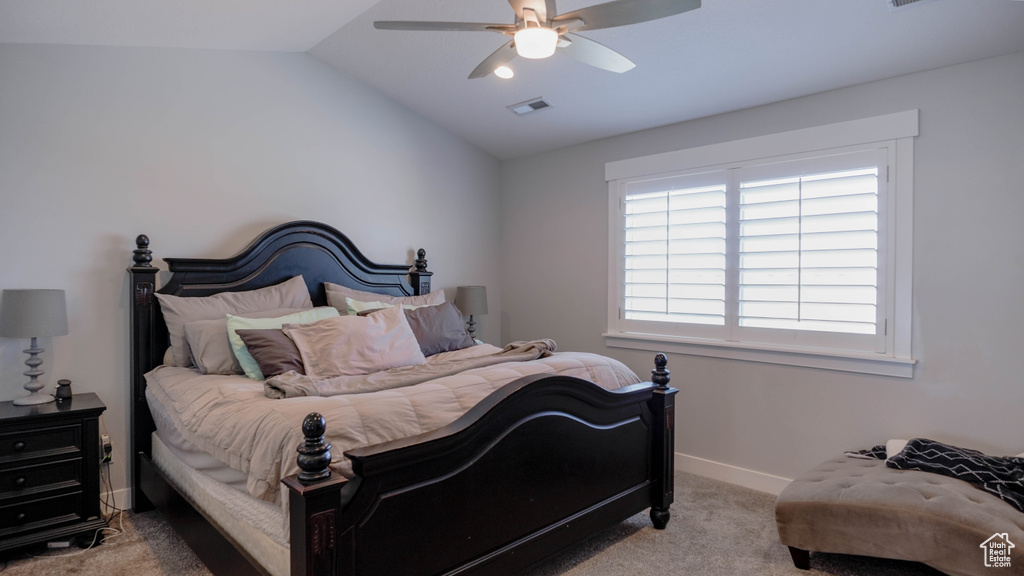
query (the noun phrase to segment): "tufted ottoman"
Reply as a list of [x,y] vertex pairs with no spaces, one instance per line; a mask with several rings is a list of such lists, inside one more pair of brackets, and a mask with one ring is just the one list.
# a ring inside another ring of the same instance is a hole
[[[823,463],[797,478],[782,491],[776,502],[776,518],[780,541],[789,548],[797,568],[809,569],[809,551],[860,555],[920,562],[953,576],[1001,576],[1024,575],[1024,514],[1006,502],[961,480],[927,472],[894,470],[886,467],[884,460],[869,460],[842,456]],[[1008,540],[1013,545],[1006,547],[1010,555],[1009,567],[986,567],[985,544],[996,546]]]

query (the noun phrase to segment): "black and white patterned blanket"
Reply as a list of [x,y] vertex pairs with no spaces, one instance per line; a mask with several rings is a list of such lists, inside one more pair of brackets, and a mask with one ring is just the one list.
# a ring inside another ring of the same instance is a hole
[[876,446],[870,449],[846,453],[851,456],[886,459],[886,467],[904,470],[916,470],[935,473],[966,481],[1006,501],[1024,513],[1024,457],[995,457],[973,450],[958,447],[923,438],[914,438],[909,440],[903,450],[887,459],[885,445]]

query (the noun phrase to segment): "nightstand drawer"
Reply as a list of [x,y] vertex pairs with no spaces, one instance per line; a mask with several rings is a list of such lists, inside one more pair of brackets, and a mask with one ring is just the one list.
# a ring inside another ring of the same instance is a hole
[[82,520],[82,492],[75,492],[58,496],[31,500],[5,506],[0,506],[0,534],[27,529],[32,529],[57,523],[72,522]]
[[0,462],[4,462],[60,454],[76,454],[80,452],[81,442],[81,425],[64,425],[0,434]]
[[51,463],[20,467],[0,471],[0,501],[6,498],[26,496],[43,491],[81,485],[82,475],[82,461],[79,457]]

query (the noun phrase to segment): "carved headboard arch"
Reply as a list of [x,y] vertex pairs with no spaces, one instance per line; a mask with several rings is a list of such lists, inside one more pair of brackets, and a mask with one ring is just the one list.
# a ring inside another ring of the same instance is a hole
[[[365,290],[399,296],[419,294],[417,277],[411,283],[405,279],[410,272],[410,265],[377,264],[371,261],[341,232],[326,224],[310,221],[296,221],[281,225],[266,231],[235,256],[224,259],[165,258],[169,269],[174,275],[160,291],[169,294],[196,296],[231,290],[248,290],[283,281],[297,274],[304,274],[315,303],[325,304],[322,285],[325,281]],[[421,270],[418,263],[412,273],[427,278],[429,292],[429,275],[424,258]]]

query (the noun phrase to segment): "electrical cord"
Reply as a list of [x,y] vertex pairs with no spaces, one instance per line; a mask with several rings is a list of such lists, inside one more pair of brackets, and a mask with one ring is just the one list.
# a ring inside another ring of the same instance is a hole
[[105,463],[101,472],[101,486],[105,486],[101,499],[102,508],[101,515],[111,524],[117,519],[118,527],[109,526],[95,530],[91,541],[88,546],[74,552],[64,553],[59,552],[39,555],[26,553],[26,556],[38,559],[54,559],[65,558],[84,554],[94,547],[99,541],[101,533],[103,536],[103,542],[109,544],[115,539],[125,534],[123,523],[124,510],[118,507],[110,479],[109,463]]

